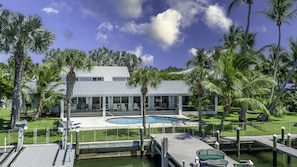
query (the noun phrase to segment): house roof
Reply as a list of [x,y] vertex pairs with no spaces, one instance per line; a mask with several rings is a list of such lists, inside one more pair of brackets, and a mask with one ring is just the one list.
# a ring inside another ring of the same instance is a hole
[[[74,86],[73,95],[75,97],[85,97],[108,96],[141,96],[140,87],[130,87],[127,83],[126,81],[77,81]],[[188,90],[189,86],[183,81],[178,81],[174,80],[176,81],[162,81],[158,87],[157,88],[153,88],[149,87],[148,94],[146,95],[150,96],[155,95],[153,96],[172,95],[184,95],[186,96],[190,94]],[[60,89],[64,89],[63,93],[67,92],[66,91],[66,85],[62,85],[56,90]],[[28,83],[32,88],[35,84],[31,82],[32,83]]]
[[[126,95],[131,96],[135,95],[136,96],[141,96],[140,87],[132,87],[128,85],[126,81],[120,81],[112,82],[110,81],[100,82],[85,81],[87,82],[80,81],[82,82],[76,82],[74,89],[73,96],[106,96],[121,96]],[[162,81],[158,87],[157,88],[153,88],[149,87],[148,94],[148,96],[155,95],[187,95],[189,94],[188,89],[188,87],[184,81]]]

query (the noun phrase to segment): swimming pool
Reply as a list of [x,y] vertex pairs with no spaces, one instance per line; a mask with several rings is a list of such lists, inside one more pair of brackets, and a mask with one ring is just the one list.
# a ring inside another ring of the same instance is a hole
[[[160,123],[166,123],[179,122],[190,121],[189,119],[183,118],[179,118],[163,116],[146,116],[146,122],[147,124]],[[141,124],[142,122],[142,117],[120,117],[116,118],[111,118],[106,120],[107,122],[115,124]]]

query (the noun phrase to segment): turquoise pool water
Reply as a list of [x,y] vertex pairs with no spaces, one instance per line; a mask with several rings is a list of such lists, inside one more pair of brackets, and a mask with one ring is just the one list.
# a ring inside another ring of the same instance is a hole
[[[181,122],[190,121],[189,119],[183,118],[168,117],[164,116],[146,116],[146,122],[147,124],[160,123],[164,123]],[[106,120],[107,122],[115,124],[141,124],[142,122],[142,117],[119,117],[115,118],[111,118]]]

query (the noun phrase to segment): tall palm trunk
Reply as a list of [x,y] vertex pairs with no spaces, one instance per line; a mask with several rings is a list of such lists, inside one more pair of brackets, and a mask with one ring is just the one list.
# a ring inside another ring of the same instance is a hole
[[[276,79],[277,71],[278,62],[280,49],[281,35],[281,24],[278,24],[278,32],[279,36],[278,37],[278,41],[277,48],[275,56],[274,67],[273,79],[275,80]],[[272,84],[270,95],[270,101],[272,101],[274,93],[274,84]]]
[[34,116],[34,119],[32,120],[38,120],[40,115],[41,115],[42,111],[42,105],[40,104],[37,109],[37,111]]
[[248,9],[247,22],[245,34],[244,41],[244,55],[246,55],[247,49],[248,34],[249,32],[250,21],[251,7],[251,3],[248,3]]
[[141,88],[142,96],[142,123],[144,130],[144,136],[146,136],[146,95],[148,91],[147,87],[143,87]]
[[68,105],[67,112],[67,121],[70,121],[71,109],[71,98],[73,94],[73,90],[76,79],[76,76],[74,71],[72,70],[70,70],[67,74],[66,78],[67,84],[66,93],[67,107]]
[[202,111],[203,113],[202,108],[202,99],[204,94],[204,90],[202,85],[200,84],[199,83],[197,91],[198,101],[198,105],[199,121],[199,135],[202,135]]
[[23,57],[21,54],[17,53],[18,54],[14,55],[15,68],[15,72],[14,77],[15,75],[14,82],[14,90],[13,88],[14,94],[13,92],[12,107],[10,123],[9,127],[10,129],[15,128],[15,124],[20,118],[20,113],[22,105],[22,90],[23,76],[24,62]]
[[223,113],[220,126],[219,129],[219,130],[221,133],[224,129],[224,123],[225,119],[227,116],[230,110],[231,106],[232,105],[228,102],[227,102],[224,107]]
[[202,95],[198,95],[198,107],[199,121],[199,133],[198,131],[199,135],[202,135]]
[[291,70],[286,78],[285,82],[282,85],[279,92],[278,93],[276,98],[271,104],[269,107],[269,111],[272,112],[280,98],[283,94],[284,93],[286,84],[290,81],[294,73],[297,66],[297,59],[295,59],[293,66]]

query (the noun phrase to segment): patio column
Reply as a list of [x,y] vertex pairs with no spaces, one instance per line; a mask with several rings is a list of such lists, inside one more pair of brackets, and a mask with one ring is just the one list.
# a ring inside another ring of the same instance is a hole
[[178,96],[178,115],[182,115],[182,96]]
[[87,105],[88,110],[90,110],[91,112],[92,108],[92,97],[87,97],[87,101],[86,99],[88,106]]
[[103,114],[103,118],[107,117],[106,116],[106,97],[105,96],[101,97],[103,98],[102,101],[103,105],[102,103]]
[[64,100],[60,100],[60,119],[64,118]]

